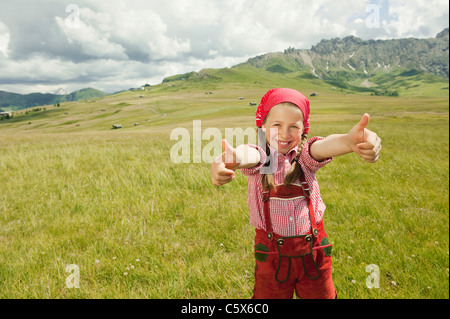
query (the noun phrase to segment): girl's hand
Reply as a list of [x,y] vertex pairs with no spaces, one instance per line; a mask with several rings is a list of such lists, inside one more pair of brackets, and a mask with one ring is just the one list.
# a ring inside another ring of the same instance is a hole
[[374,163],[378,160],[381,149],[381,139],[377,135],[377,134],[371,131],[366,128],[369,122],[370,117],[368,113],[364,114],[359,123],[352,128],[347,135],[349,146],[353,152],[357,153],[362,158],[366,161],[370,163]]
[[222,148],[224,152],[214,160],[211,166],[211,174],[212,182],[214,186],[220,186],[225,184],[231,181],[235,176],[235,172],[234,172],[239,165],[236,160],[236,149],[229,145],[227,141],[224,138],[222,141]]

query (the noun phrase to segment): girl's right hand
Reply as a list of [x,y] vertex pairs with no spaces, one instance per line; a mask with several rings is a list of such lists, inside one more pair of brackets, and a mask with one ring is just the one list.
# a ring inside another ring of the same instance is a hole
[[211,174],[212,182],[214,186],[220,186],[228,183],[235,178],[235,170],[239,165],[236,160],[236,149],[229,145],[227,141],[224,138],[222,141],[222,149],[225,151],[213,161],[211,165]]

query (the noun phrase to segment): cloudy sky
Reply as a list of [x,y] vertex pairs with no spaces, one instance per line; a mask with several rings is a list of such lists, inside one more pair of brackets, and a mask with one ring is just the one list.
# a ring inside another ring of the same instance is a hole
[[352,35],[365,39],[386,39],[412,37],[425,38],[433,37],[448,26],[449,8],[447,0],[348,0],[344,1],[328,0],[148,0],[33,0],[0,0],[0,89],[24,94],[34,92],[55,92],[60,89],[70,92],[87,87],[93,87],[110,93],[148,83],[157,85],[166,76],[209,68],[231,67],[259,54],[281,51],[288,48],[309,49],[321,40]]

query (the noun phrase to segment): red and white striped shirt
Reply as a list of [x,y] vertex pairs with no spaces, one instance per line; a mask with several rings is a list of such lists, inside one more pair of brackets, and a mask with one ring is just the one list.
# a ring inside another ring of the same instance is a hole
[[[270,207],[270,214],[274,233],[283,236],[295,236],[307,233],[311,229],[308,206],[306,198],[282,199],[271,198],[269,203]],[[248,197],[247,201],[250,211],[250,224],[256,228],[265,229],[265,225],[262,196],[263,189],[262,184],[262,177],[260,170],[266,161],[267,156],[264,150],[257,145],[250,145],[258,150],[260,154],[260,163],[254,167],[240,170],[244,175],[248,177]],[[305,175],[306,181],[310,187],[311,197],[315,212],[315,218],[317,223],[321,222],[326,207],[321,198],[318,182],[315,176],[315,172],[333,160],[330,158],[320,162],[312,158],[309,151],[311,144],[318,140],[324,139],[321,137],[312,137],[305,145],[302,150],[299,160]],[[282,184],[286,175],[290,168],[292,160],[296,157],[298,148],[296,147],[291,150],[285,155],[279,153],[269,145],[270,152],[278,158],[278,166],[274,177],[276,185]]]

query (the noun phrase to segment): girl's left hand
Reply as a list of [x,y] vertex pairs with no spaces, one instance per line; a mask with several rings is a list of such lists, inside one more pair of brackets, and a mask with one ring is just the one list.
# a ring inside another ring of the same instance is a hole
[[363,116],[358,124],[353,127],[347,135],[349,145],[353,152],[357,153],[361,158],[370,163],[374,163],[378,160],[381,149],[381,140],[376,133],[371,131],[366,128],[369,122],[370,116],[366,112]]

